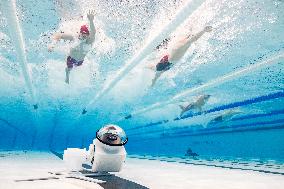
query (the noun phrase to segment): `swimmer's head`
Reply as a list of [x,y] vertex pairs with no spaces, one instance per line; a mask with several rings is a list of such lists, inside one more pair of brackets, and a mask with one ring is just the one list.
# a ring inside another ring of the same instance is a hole
[[79,39],[86,39],[89,35],[90,33],[88,27],[86,25],[82,25],[80,29],[80,32]]
[[204,95],[204,99],[208,100],[209,99],[211,95]]

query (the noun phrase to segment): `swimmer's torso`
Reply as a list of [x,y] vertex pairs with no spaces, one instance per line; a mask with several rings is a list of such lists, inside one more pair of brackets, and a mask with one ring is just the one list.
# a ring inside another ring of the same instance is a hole
[[84,59],[86,55],[92,48],[92,44],[91,43],[87,43],[85,42],[87,41],[83,40],[76,39],[73,43],[69,53],[70,56],[78,61],[84,60]]
[[206,99],[202,96],[200,97],[199,97],[195,103],[197,105],[201,106],[205,105],[206,101]]

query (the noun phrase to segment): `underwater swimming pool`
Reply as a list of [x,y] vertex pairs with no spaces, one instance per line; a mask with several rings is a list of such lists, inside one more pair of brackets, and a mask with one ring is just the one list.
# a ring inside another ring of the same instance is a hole
[[122,0],[118,1],[94,0],[43,0],[39,2],[31,0],[0,1],[0,149],[4,154],[10,151],[47,152],[52,151],[61,153],[68,148],[88,148],[99,129],[108,124],[118,125],[124,130],[128,138],[125,148],[129,158],[171,162],[186,166],[192,164],[253,171],[269,175],[283,175],[284,147],[284,13],[284,2],[280,0],[241,1],[231,0]]

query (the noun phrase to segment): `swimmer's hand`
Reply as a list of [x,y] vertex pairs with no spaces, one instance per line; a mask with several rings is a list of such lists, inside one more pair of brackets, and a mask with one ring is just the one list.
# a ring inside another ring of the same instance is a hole
[[88,14],[87,15],[87,19],[88,17],[89,21],[93,21],[94,19],[95,11],[93,10],[89,10]]
[[204,29],[205,32],[211,32],[213,28],[211,27],[213,26],[206,26]]
[[52,39],[57,42],[58,41],[62,38],[62,34],[60,33],[56,33],[52,35]]
[[58,33],[54,33],[56,34],[53,34],[51,38],[52,38],[52,43],[48,45],[48,52],[52,52],[54,50],[56,42],[57,42],[62,38],[62,34]]
[[52,52],[54,50],[55,46],[53,44],[49,44],[48,47],[48,52]]

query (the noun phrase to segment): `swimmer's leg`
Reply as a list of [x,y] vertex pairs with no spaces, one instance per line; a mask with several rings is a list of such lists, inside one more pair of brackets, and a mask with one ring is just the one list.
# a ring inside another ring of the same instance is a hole
[[180,117],[182,117],[182,116],[185,112],[185,110],[182,110],[180,114]]
[[202,106],[198,106],[197,108],[200,113],[202,112]]
[[206,32],[210,32],[212,31],[212,27],[211,26],[207,26],[201,31],[193,36],[189,35],[180,41],[178,45],[175,47],[171,53],[169,61],[172,62],[176,62],[180,60],[185,54],[191,45],[193,43],[203,36]]
[[70,72],[72,69],[73,68],[66,67],[65,70],[66,76],[65,81],[68,85],[69,84],[69,80]]
[[179,44],[175,46],[171,52],[170,51],[169,62],[176,62],[180,61],[180,60],[185,54],[186,53],[193,42],[193,40],[189,38],[184,38],[186,39],[181,40]]
[[151,86],[152,88],[155,84],[157,80],[161,75],[163,72],[164,71],[156,71],[154,79],[153,78]]

